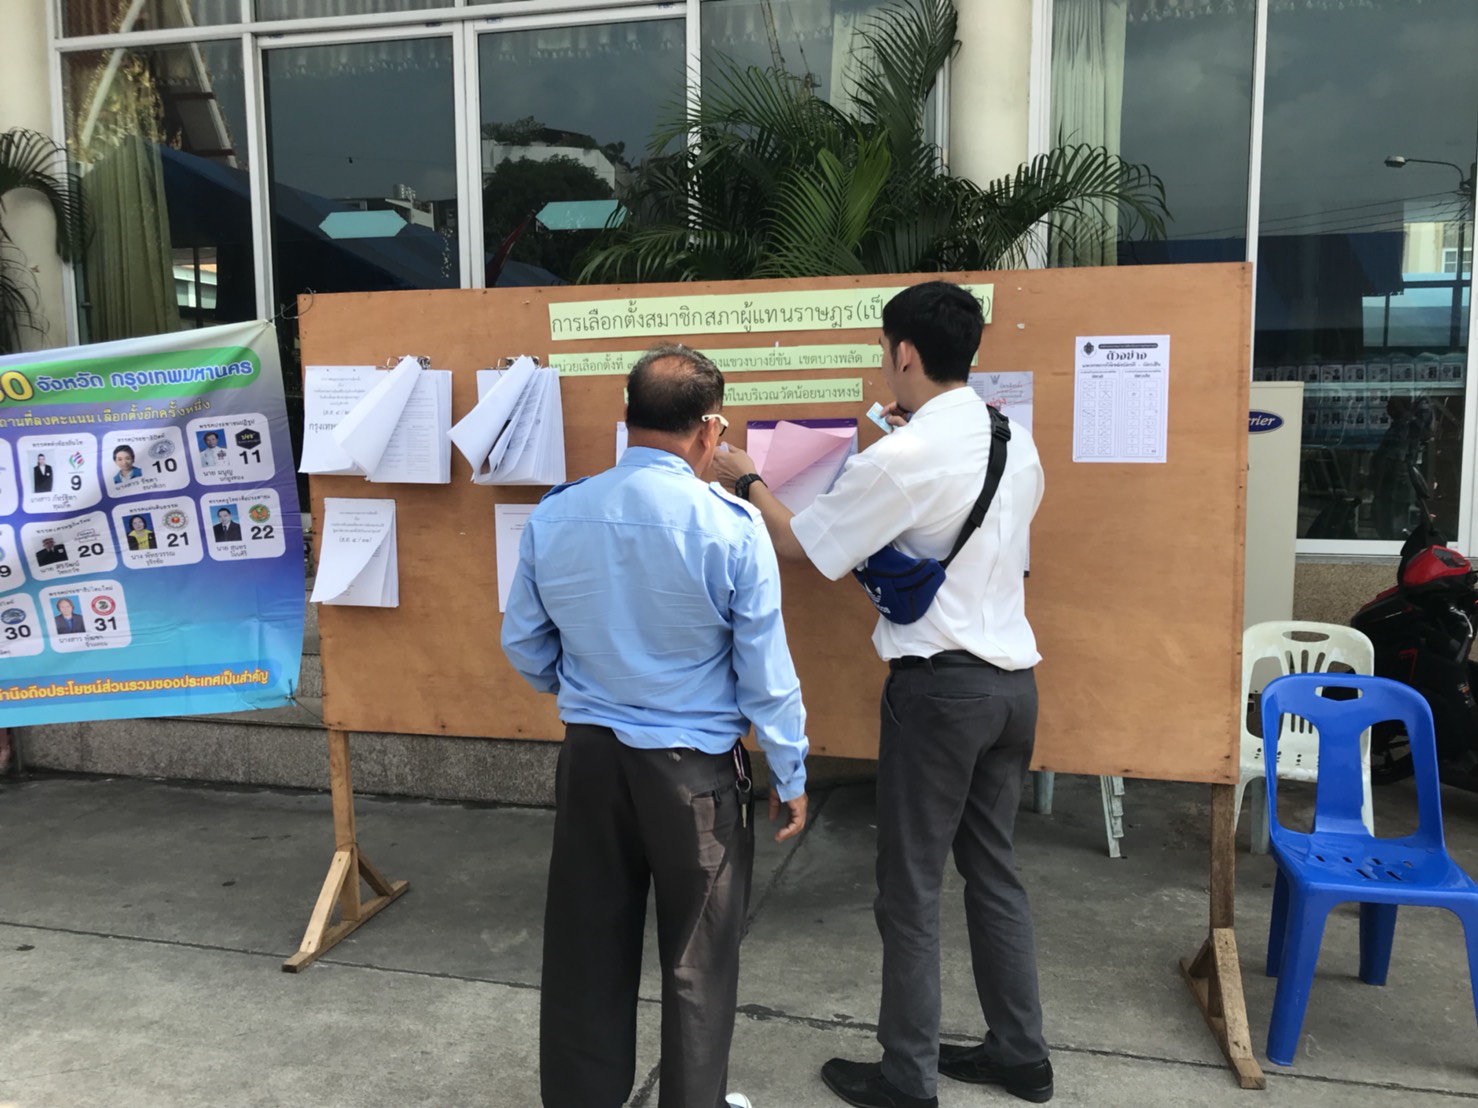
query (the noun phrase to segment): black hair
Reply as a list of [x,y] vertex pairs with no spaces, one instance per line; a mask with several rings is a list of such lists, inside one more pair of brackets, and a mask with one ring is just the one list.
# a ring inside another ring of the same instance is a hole
[[717,411],[723,404],[724,378],[714,363],[702,354],[682,344],[664,344],[647,351],[628,374],[626,422],[629,428],[682,434],[694,431],[704,415]]
[[982,305],[970,292],[956,285],[942,281],[930,281],[910,287],[895,295],[883,308],[881,329],[894,353],[900,341],[910,341],[918,351],[928,378],[941,383],[967,381],[971,363],[978,351],[984,324]]
[[136,453],[133,447],[127,444],[118,444],[112,453],[112,456],[115,461],[119,453],[126,450],[130,456],[136,458]]

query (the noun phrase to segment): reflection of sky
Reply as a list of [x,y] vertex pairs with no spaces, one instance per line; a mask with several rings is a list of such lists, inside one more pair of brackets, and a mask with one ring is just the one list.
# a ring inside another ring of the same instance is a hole
[[[450,199],[456,195],[454,113],[450,38],[401,42],[307,47],[265,51],[270,147],[276,181],[329,198],[393,197],[396,184],[415,188],[418,200]],[[414,68],[387,68],[399,50]]]
[[[1376,9],[1273,12],[1270,17],[1264,149],[1263,228],[1274,234],[1401,229],[1403,199],[1449,193],[1458,177],[1445,167],[1411,165],[1397,172],[1384,167],[1381,160],[1392,152],[1468,165],[1473,159],[1478,116],[1478,23],[1472,0],[1428,0],[1420,5],[1390,4]],[[1175,237],[1238,235],[1245,226],[1245,194],[1252,53],[1251,7],[1239,14],[1128,25],[1121,152],[1131,161],[1146,163],[1165,180]]]
[[1130,162],[1146,164],[1163,179],[1174,222],[1167,230],[1171,237],[1239,237],[1245,233],[1253,28],[1251,10],[1242,15],[1129,24],[1127,31],[1121,142],[1121,155]]
[[1478,110],[1478,18],[1471,0],[1429,0],[1421,5],[1401,4],[1366,10],[1319,13],[1273,12],[1270,18],[1262,215],[1264,226],[1303,233],[1400,229],[1403,222],[1402,198],[1440,195],[1456,188],[1459,175],[1447,167],[1412,165],[1396,172],[1381,164],[1388,154],[1447,160],[1466,166],[1474,159]]
[[656,124],[669,114],[665,109],[679,101],[683,91],[683,24],[679,19],[619,25],[618,50],[572,51],[563,55],[554,48],[558,36],[569,36],[571,42],[591,41],[599,29],[586,27],[584,37],[575,30],[509,32],[482,36],[479,41],[482,123],[511,123],[531,117],[548,128],[591,135],[599,146],[624,141],[626,160],[634,166],[641,161]]
[[[1408,288],[1387,298],[1379,296],[1362,298],[1363,317],[1366,343],[1371,349],[1385,346],[1446,350],[1451,336],[1453,274],[1405,273],[1402,278],[1408,282],[1447,282],[1445,287]],[[1459,321],[1459,346],[1466,346],[1470,288],[1465,285],[1460,292]]]

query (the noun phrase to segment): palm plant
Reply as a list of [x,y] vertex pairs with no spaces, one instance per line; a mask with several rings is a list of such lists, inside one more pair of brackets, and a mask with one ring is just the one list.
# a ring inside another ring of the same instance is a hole
[[1101,147],[1065,144],[1035,158],[1011,174],[981,186],[943,170],[939,149],[925,134],[924,103],[945,61],[958,49],[954,0],[906,0],[876,13],[857,32],[852,48],[858,64],[850,109],[842,110],[813,95],[809,81],[779,69],[760,69],[718,59],[695,106],[675,108],[653,138],[650,155],[624,199],[628,212],[622,226],[608,229],[584,256],[580,281],[692,280],[965,270],[1024,265],[1051,220],[1054,240],[1071,252],[1075,242],[1110,242],[1117,234],[1162,237],[1167,213],[1162,182],[1146,167],[1128,163]]
[[[23,128],[0,132],[0,216],[4,216],[4,198],[14,190],[31,190],[41,195],[49,205],[55,218],[55,250],[64,261],[78,261],[86,244],[86,226],[78,179],[67,167],[64,150],[42,133]],[[0,223],[0,355],[20,352],[25,331],[41,331],[38,288],[24,256]]]

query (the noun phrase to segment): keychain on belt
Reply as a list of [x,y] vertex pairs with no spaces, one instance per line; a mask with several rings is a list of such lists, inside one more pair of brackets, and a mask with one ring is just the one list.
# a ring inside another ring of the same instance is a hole
[[741,826],[747,829],[749,808],[752,794],[752,782],[746,770],[744,751],[741,744],[736,743],[732,752],[736,770],[736,791],[740,806]]

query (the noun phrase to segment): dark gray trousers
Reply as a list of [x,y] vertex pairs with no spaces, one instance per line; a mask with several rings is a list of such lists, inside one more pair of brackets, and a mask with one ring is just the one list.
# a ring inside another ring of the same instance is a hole
[[692,750],[637,750],[623,745],[608,728],[568,724],[557,770],[557,810],[546,906],[540,1022],[540,1083],[544,1108],[620,1108],[634,1088],[638,991],[649,886],[654,884],[662,983],[660,1108],[723,1108],[737,996],[739,945],[748,905],[753,863],[753,817],[742,827],[732,754],[708,755]]
[[904,1093],[924,1098],[936,1095],[940,1014],[940,897],[945,865],[951,850],[962,878],[976,990],[987,1028],[986,1045],[993,1060],[1010,1066],[1046,1058],[1032,922],[1026,894],[1015,869],[1013,842],[1015,816],[1034,744],[1037,696],[1033,671],[957,666],[919,667],[892,671],[883,692],[878,773],[878,840],[876,917],[884,948],[879,1031],[884,1075]]

